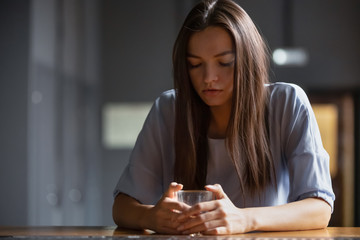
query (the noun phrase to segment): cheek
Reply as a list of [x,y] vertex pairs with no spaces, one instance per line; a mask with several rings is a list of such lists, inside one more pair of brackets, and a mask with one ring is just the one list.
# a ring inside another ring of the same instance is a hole
[[201,83],[200,79],[198,75],[195,71],[193,71],[189,72],[189,74],[190,80],[192,84],[196,91],[198,91],[198,89]]
[[225,74],[226,78],[230,78],[233,79],[234,77],[234,68],[232,67],[230,68],[229,68],[224,71],[224,76]]
[[234,77],[234,70],[232,69],[230,69],[228,70],[224,72],[223,71],[222,79],[224,79],[224,83],[229,87],[231,86],[231,88],[233,87]]

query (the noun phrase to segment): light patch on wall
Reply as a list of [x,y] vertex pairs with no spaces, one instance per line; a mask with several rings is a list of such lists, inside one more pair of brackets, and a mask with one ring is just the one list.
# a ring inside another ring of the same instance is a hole
[[140,103],[108,103],[104,106],[103,111],[103,144],[105,148],[112,149],[128,149],[133,147],[140,131],[143,125],[145,119],[151,108],[152,103],[144,102]]
[[277,48],[279,49],[275,49],[273,53],[272,58],[275,64],[279,66],[297,66],[299,67],[304,66],[308,63],[309,59],[309,55],[307,51],[305,49],[301,48]]
[[314,111],[319,127],[320,132],[324,148],[328,153],[330,157],[330,172],[332,177],[336,176],[338,169],[337,163],[338,153],[338,110],[336,104],[313,104],[312,107]]

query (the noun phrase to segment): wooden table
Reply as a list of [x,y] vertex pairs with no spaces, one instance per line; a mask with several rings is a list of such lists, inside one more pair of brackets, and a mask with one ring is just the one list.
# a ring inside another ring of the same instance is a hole
[[68,227],[64,226],[54,227],[10,227],[0,226],[0,239],[24,239],[28,238],[33,239],[79,239],[77,238],[105,239],[109,238],[114,239],[169,239],[174,240],[178,239],[201,238],[225,240],[226,239],[306,239],[333,239],[337,238],[356,239],[360,239],[360,228],[336,227],[331,227],[319,230],[303,231],[275,232],[259,232],[234,235],[216,236],[210,236],[192,237],[184,235],[162,235],[156,234],[150,231],[137,231],[117,228],[114,226],[79,227]]

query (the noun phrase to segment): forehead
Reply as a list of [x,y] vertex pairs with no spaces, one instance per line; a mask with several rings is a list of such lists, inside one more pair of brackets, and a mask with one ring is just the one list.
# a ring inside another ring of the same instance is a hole
[[209,55],[214,54],[215,55],[224,51],[228,51],[233,50],[233,44],[232,39],[228,31],[223,28],[219,27],[215,27],[211,26],[204,29],[204,30],[192,34],[189,40],[187,52],[198,56]]

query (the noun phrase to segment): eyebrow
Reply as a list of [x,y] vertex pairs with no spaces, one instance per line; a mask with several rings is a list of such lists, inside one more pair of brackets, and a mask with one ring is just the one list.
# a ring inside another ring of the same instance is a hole
[[[215,55],[214,57],[219,57],[230,54],[234,54],[236,53],[232,50],[227,50],[229,51],[225,51]],[[201,58],[201,57],[194,55],[190,53],[189,54],[188,52],[187,57],[196,58]]]

